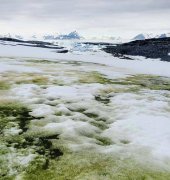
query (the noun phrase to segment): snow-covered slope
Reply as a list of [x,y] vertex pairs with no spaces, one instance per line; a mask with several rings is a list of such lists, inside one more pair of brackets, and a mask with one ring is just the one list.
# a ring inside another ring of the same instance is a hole
[[[170,63],[151,59],[150,60],[140,57],[135,57],[135,61],[128,61],[114,57],[101,51],[85,52],[77,54],[71,52],[66,54],[57,54],[55,50],[35,47],[19,46],[12,42],[4,45],[0,43],[0,119],[2,123],[0,127],[1,136],[0,141],[0,172],[5,179],[32,179],[36,178],[41,179],[104,179],[108,180],[113,179],[163,179],[168,180],[170,172],[170,128],[170,112],[169,101],[170,93],[169,89],[170,85]],[[81,43],[76,47],[78,52],[84,47]]]
[[[60,54],[56,53],[56,51],[52,49],[48,49],[32,47],[22,46],[18,46],[17,47],[15,43],[5,44],[7,45],[0,44],[0,54],[3,58],[3,56],[7,57],[11,56],[18,57],[26,57],[41,58],[62,59],[66,60],[67,61],[79,61],[88,62],[99,63],[105,65],[113,66],[118,68],[122,68],[122,71],[124,71],[130,74],[136,73],[139,74],[150,74],[164,76],[169,76],[170,78],[170,63],[152,59],[146,59],[143,57],[132,57],[137,60],[135,61],[129,61],[117,58],[98,49],[96,50],[94,46],[90,46],[90,45],[85,46],[82,44],[73,45],[68,42],[67,40],[68,44],[63,44],[69,49],[69,53],[65,54]],[[62,42],[61,40],[61,46],[62,44],[63,40]],[[153,68],[148,68],[148,67],[152,67]]]

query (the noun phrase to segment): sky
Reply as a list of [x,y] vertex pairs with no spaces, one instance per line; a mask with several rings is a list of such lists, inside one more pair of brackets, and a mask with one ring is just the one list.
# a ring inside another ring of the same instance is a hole
[[84,37],[111,36],[128,38],[140,33],[163,33],[170,32],[170,0],[0,0],[0,33],[3,34],[12,33],[25,35],[38,34],[44,34],[67,33],[76,30]]

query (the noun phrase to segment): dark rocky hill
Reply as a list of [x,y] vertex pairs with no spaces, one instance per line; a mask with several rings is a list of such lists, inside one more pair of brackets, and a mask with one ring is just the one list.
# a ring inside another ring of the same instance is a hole
[[[104,48],[103,49],[105,52],[110,53],[117,57],[124,58],[126,58],[127,55],[138,56],[143,56],[147,58],[152,58],[156,59],[159,58],[163,61],[169,61],[170,63],[170,55],[168,55],[170,52],[170,39],[168,36],[167,38],[151,39],[141,40],[133,41],[128,43],[120,44],[113,46],[107,46]],[[129,59],[128,57],[127,59]]]

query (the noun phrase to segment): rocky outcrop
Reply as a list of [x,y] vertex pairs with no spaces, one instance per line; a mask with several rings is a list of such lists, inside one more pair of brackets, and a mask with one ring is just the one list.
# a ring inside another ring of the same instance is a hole
[[63,47],[59,46],[49,42],[39,41],[26,41],[18,39],[5,37],[6,38],[0,38],[0,41],[3,42],[12,42],[16,43],[12,45],[18,46],[16,45],[23,46],[36,47],[50,49],[52,49],[59,50],[55,52],[62,53],[66,53],[69,51]]
[[107,46],[104,48],[103,49],[105,52],[110,53],[117,57],[127,58],[126,57],[127,55],[136,56],[143,56],[147,58],[151,58],[156,59],[158,58],[162,60],[163,61],[169,61],[170,63],[170,54],[169,56],[170,50],[170,39],[168,36],[167,38],[151,39],[141,40],[133,41],[128,43],[120,44],[113,46]]

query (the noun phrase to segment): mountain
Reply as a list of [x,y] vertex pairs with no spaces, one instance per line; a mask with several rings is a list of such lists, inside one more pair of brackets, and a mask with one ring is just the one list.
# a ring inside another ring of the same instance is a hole
[[88,41],[93,42],[109,42],[118,43],[122,43],[123,39],[121,37],[107,36],[100,36],[98,37],[94,37],[88,38]]
[[85,39],[82,36],[81,37],[77,31],[72,31],[74,32],[71,32],[67,34],[58,34],[52,35],[54,34],[47,34],[43,36],[37,35],[32,35],[27,37],[23,37],[20,35],[10,34],[0,35],[1,38],[14,38],[22,40],[24,39],[33,40],[48,40],[46,41],[51,40],[76,40]]
[[74,32],[70,32],[69,34],[62,34],[56,35],[48,34],[43,36],[43,39],[46,40],[77,40],[84,39],[82,36],[81,37],[77,31],[72,31]]
[[9,34],[1,34],[0,37],[3,38],[11,38],[12,37],[11,34],[7,33]]
[[142,40],[154,38],[154,35],[152,34],[139,34],[132,39],[133,40]]
[[15,35],[14,38],[21,40],[23,40],[23,37],[20,35]]
[[77,31],[74,31],[68,34],[63,34],[59,35],[54,39],[61,40],[68,40],[75,39],[79,40],[84,38],[82,37],[81,37]]
[[45,40],[55,40],[56,36],[54,35],[44,35],[43,38]]
[[12,38],[16,39],[23,40],[23,37],[20,35],[16,34],[12,35],[10,33],[6,34],[0,35],[1,38]]
[[32,39],[37,39],[37,36],[35,35],[33,35],[29,38]]
[[136,41],[134,40],[142,40],[156,38],[163,38],[170,37],[170,33],[164,33],[162,34],[155,35],[153,34],[139,34],[132,39],[132,40]]
[[170,37],[170,33],[164,33],[160,35],[157,35],[159,36],[155,38],[163,38]]

